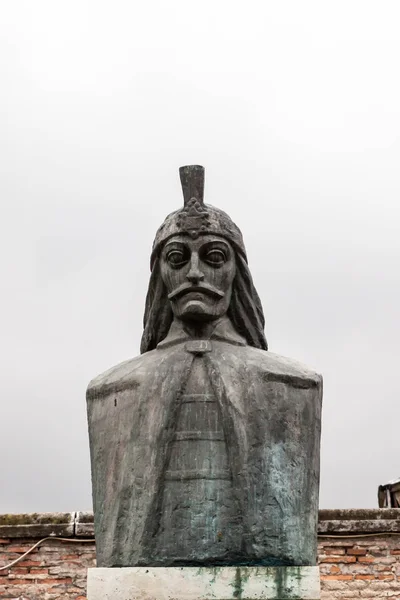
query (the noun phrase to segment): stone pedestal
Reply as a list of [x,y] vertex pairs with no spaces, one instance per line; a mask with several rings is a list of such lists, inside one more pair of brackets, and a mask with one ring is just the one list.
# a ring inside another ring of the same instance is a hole
[[318,567],[143,567],[132,567],[130,568],[92,568],[88,570],[88,579],[87,596],[88,600],[295,600],[320,600],[320,580]]

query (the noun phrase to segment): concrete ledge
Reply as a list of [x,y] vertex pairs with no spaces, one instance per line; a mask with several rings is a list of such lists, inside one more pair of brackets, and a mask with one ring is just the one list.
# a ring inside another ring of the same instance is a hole
[[319,522],[330,520],[351,520],[355,521],[368,520],[400,520],[400,509],[392,508],[388,508],[384,509],[381,508],[377,509],[319,509]]
[[400,509],[389,509],[343,509],[321,510],[319,512],[318,535],[349,535],[371,533],[400,533]]
[[[61,513],[57,512],[53,513],[7,514],[0,515],[0,538],[40,538],[49,536],[62,537],[94,538],[93,511],[79,511],[77,512]],[[319,510],[318,535],[337,535],[341,536],[370,533],[378,534],[383,533],[400,533],[400,509],[386,508],[388,509],[345,509]]]
[[363,534],[367,533],[371,534],[388,533],[400,533],[400,520],[387,520],[379,519],[375,520],[342,520],[323,521],[319,523],[318,531],[318,535],[344,535]]
[[71,537],[74,535],[75,523],[75,512],[65,513],[57,512],[53,513],[6,514],[0,515],[0,538],[38,538],[50,536],[65,537]]
[[133,567],[131,568],[92,568],[88,570],[87,596],[88,600],[236,600],[241,597],[250,600],[320,600],[320,580],[318,567],[144,567]]
[[75,535],[78,537],[94,537],[94,519],[92,511],[80,511],[76,513],[75,522]]

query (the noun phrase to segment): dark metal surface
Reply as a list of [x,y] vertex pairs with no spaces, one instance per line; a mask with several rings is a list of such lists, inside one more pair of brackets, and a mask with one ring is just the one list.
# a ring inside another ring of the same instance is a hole
[[141,356],[112,368],[89,384],[87,397],[98,566],[239,565],[316,565],[322,378],[298,362],[267,352],[262,308],[249,271],[240,230],[217,208],[203,231],[203,213],[201,208],[203,169],[197,166],[180,169],[186,205],[193,213],[178,210],[156,237],[156,251],[146,304]]
[[184,205],[186,206],[190,199],[194,198],[199,201],[200,204],[203,204],[204,196],[204,188],[205,172],[204,167],[197,165],[190,165],[188,166],[184,166],[179,168],[180,177],[184,198]]

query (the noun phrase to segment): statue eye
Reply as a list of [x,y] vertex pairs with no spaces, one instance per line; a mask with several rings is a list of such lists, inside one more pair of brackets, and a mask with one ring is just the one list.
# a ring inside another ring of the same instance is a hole
[[171,267],[178,268],[184,265],[187,261],[187,259],[184,252],[180,250],[175,249],[170,251],[166,254],[166,258]]
[[226,254],[220,249],[214,248],[205,253],[205,257],[204,257],[207,262],[213,266],[222,266],[227,260]]

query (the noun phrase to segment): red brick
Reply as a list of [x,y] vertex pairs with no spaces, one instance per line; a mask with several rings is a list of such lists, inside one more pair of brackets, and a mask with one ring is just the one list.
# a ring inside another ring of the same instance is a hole
[[400,549],[393,549],[392,551],[391,549],[391,554],[394,555],[400,555]]
[[341,573],[341,571],[339,567],[335,565],[332,565],[330,569],[330,573],[332,574],[336,574]]
[[10,571],[14,574],[27,574],[28,572],[28,568],[24,567],[16,566],[14,566],[10,568]]
[[394,579],[394,575],[392,573],[388,574],[390,573],[386,574],[380,574],[376,577],[380,580],[392,580]]
[[355,577],[356,580],[374,580],[375,578],[376,577],[372,574],[357,574]]
[[40,582],[41,584],[52,585],[56,585],[67,584],[72,583],[72,579],[71,577],[67,577],[65,578],[61,578],[59,579],[55,578],[41,579]]
[[25,546],[11,546],[7,548],[7,551],[11,553],[25,553],[29,548]]
[[9,578],[8,583],[16,586],[17,585],[32,585],[32,579],[10,579]]
[[358,558],[358,562],[363,563],[371,563],[378,562],[380,561],[373,557],[367,557],[361,556],[359,557]]
[[30,569],[30,573],[33,575],[38,574],[48,574],[48,569],[46,568],[40,568],[34,567]]
[[336,557],[328,556],[330,557],[325,557],[320,560],[321,563],[352,563],[356,562],[357,558],[354,556],[342,556]]
[[367,549],[365,548],[360,548],[354,547],[356,548],[350,548],[347,550],[347,554],[352,555],[358,556],[362,556],[367,554]]
[[349,581],[354,579],[354,576],[352,575],[321,575],[321,580],[330,580],[345,581]]
[[7,539],[0,538],[0,544],[8,544],[11,542],[9,541],[11,540]]
[[383,547],[371,546],[368,551],[371,556],[380,557],[387,556],[388,552],[388,548],[387,547],[381,548]]
[[346,552],[345,548],[337,547],[324,547],[323,550],[323,554],[332,555],[344,555]]
[[40,566],[42,561],[28,560],[24,560],[17,563],[21,566],[32,567],[36,566]]

